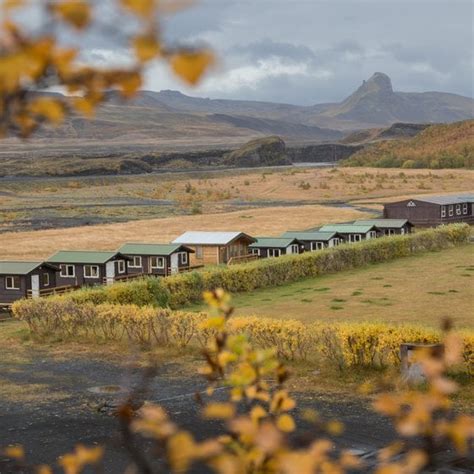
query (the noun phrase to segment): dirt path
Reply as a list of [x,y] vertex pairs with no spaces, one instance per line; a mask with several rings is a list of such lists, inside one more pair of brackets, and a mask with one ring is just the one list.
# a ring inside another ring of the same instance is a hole
[[[126,465],[126,456],[118,434],[118,426],[116,418],[98,411],[104,401],[113,400],[114,396],[92,393],[91,389],[106,386],[133,386],[142,379],[143,369],[97,358],[76,357],[72,358],[53,356],[43,350],[31,348],[18,358],[0,360],[0,445],[11,443],[21,443],[26,446],[28,459],[35,463],[52,463],[62,453],[72,450],[77,442],[89,445],[100,444],[106,446],[105,463],[105,473],[122,473]],[[341,445],[371,452],[391,440],[393,433],[385,420],[371,412],[365,404],[359,401],[330,400],[321,393],[297,395],[301,408],[312,407],[326,417],[340,419],[346,423],[346,432],[338,441]],[[148,398],[163,405],[178,424],[191,431],[199,438],[214,433],[216,426],[202,423],[194,397],[195,390],[204,390],[205,386],[202,380],[196,376],[183,372],[183,368],[174,363],[166,363],[159,369],[158,374],[152,381]],[[0,460],[0,474],[11,472],[4,461]],[[223,392],[218,391],[217,396],[222,398]]]

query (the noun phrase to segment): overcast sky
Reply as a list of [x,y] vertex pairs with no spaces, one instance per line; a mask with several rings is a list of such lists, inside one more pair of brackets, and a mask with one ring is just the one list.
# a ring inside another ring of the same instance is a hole
[[[220,63],[203,81],[197,89],[188,89],[162,65],[153,65],[147,73],[146,88],[151,90],[174,89],[192,95],[206,97],[274,101],[307,105],[324,102],[339,101],[352,92],[376,71],[384,72],[391,77],[395,90],[406,91],[439,90],[473,97],[473,0],[195,0],[194,6],[167,19],[163,26],[166,37],[171,41],[192,44],[209,44],[217,53]],[[97,62],[120,61],[126,49],[110,34],[107,39],[88,39],[85,56]]]

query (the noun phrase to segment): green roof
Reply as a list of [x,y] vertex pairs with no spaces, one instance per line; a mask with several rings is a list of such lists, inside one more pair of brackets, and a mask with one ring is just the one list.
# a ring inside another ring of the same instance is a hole
[[68,263],[75,264],[73,263],[88,264],[103,264],[109,261],[115,257],[121,255],[115,251],[59,251],[47,260],[50,263]]
[[125,255],[170,255],[178,250],[183,249],[192,252],[194,251],[180,244],[158,244],[136,243],[127,243],[122,246],[119,250],[119,252]]
[[294,243],[295,238],[286,238],[260,237],[256,237],[257,241],[249,245],[249,248],[269,247],[270,248],[285,248]]
[[281,237],[290,237],[295,238],[301,241],[328,241],[336,235],[336,232],[333,231],[329,232],[320,232],[316,231],[312,232],[296,231],[289,231],[284,233]]
[[405,219],[373,219],[371,220],[358,220],[353,223],[359,225],[373,225],[379,228],[401,228],[409,222]]
[[9,275],[26,275],[32,272],[38,267],[42,265],[42,262],[30,262],[8,261],[0,262],[0,274]]
[[373,229],[374,225],[372,224],[368,225],[348,224],[332,224],[323,226],[319,230],[322,232],[337,232],[342,234],[346,233],[366,233]]

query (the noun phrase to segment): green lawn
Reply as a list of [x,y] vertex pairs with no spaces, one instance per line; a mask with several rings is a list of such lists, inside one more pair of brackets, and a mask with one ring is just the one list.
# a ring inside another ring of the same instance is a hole
[[[299,282],[275,288],[254,291],[250,293],[234,295],[233,302],[237,309],[236,315],[262,315],[271,317],[299,319],[308,322],[321,320],[326,321],[382,321],[392,323],[412,323],[438,327],[442,318],[448,316],[453,319],[457,327],[474,327],[474,246],[467,245],[457,248],[399,259],[392,262],[373,265],[360,269],[303,280]],[[185,308],[193,310],[205,310],[205,305],[195,305]]]

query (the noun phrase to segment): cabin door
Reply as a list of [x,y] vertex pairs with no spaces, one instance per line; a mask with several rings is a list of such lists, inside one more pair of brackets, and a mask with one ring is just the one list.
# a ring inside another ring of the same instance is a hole
[[106,263],[106,284],[109,285],[113,283],[114,282],[115,274],[115,265],[114,261],[110,261]]
[[32,275],[31,278],[31,290],[32,298],[38,298],[40,295],[40,284],[39,275]]
[[179,260],[179,254],[177,253],[175,253],[171,255],[171,274],[175,274],[179,272],[179,263],[178,258]]

